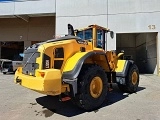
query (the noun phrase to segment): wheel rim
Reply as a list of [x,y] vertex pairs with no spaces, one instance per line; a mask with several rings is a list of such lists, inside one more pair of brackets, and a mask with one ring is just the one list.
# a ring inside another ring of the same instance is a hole
[[103,87],[102,79],[99,77],[94,77],[91,82],[90,85],[90,91],[91,95],[93,98],[97,98],[101,95]]
[[136,71],[134,71],[132,75],[132,84],[135,85],[137,83],[138,79],[138,75]]

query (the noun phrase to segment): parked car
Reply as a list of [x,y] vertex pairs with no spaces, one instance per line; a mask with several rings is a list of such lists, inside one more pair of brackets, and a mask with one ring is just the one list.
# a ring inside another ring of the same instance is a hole
[[0,68],[2,73],[5,74],[8,72],[8,68],[10,72],[12,68],[12,60],[6,59],[1,59],[1,66],[0,64],[1,67]]
[[18,61],[6,60],[2,60],[1,67],[1,71],[3,74],[10,73],[14,73],[17,69],[18,67],[22,66],[22,61]]

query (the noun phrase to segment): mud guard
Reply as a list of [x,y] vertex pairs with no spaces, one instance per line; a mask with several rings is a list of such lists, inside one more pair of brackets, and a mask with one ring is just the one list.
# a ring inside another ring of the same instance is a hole
[[135,62],[131,60],[118,60],[120,61],[124,61],[125,62],[121,63],[120,62],[117,66],[119,67],[120,65],[119,64],[123,65],[121,64],[124,64],[124,67],[120,70],[116,70],[116,76],[123,77],[125,77],[126,76],[130,65],[131,65]]
[[116,82],[121,84],[125,84],[125,77],[127,76],[129,69],[132,64],[134,64],[134,61],[130,60],[117,60],[119,61],[117,65],[118,67],[116,70]]
[[93,52],[85,52],[81,53],[76,53],[75,55],[68,59],[64,68],[62,78],[65,79],[73,79],[77,78],[78,75],[85,60],[85,59],[94,54]]
[[[104,54],[106,56],[104,52],[95,52],[91,51],[93,52],[83,52],[77,53],[67,60],[66,64],[64,68],[62,78],[63,82],[73,85],[72,86],[74,96],[77,92],[77,78],[79,74],[83,64],[86,59],[91,56],[97,54]],[[106,59],[107,61],[107,56]]]
[[[105,53],[101,52],[83,52],[79,53],[76,53],[75,55],[68,59],[64,68],[62,78],[67,79],[73,79],[77,78],[80,72],[82,66],[85,60],[89,57],[95,54],[104,54],[105,56]],[[107,62],[107,57],[106,60]]]

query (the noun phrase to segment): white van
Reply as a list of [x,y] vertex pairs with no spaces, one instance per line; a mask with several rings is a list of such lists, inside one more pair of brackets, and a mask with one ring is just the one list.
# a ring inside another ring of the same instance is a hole
[[22,61],[12,61],[13,71],[15,72],[16,71],[18,67],[22,67]]
[[3,60],[1,64],[1,71],[3,74],[10,73],[14,73],[17,69],[17,68],[22,66],[22,61],[17,61],[7,60]]

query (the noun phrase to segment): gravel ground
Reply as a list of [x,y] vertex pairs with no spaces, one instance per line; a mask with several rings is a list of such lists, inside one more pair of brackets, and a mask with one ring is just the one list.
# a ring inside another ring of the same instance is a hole
[[93,111],[87,112],[78,108],[73,105],[71,101],[61,102],[58,101],[57,97],[50,97],[30,90],[18,85],[13,82],[14,75],[12,74],[4,75],[0,72],[0,120],[45,120],[43,119],[52,120],[108,120],[160,120],[160,77],[153,75],[140,75],[140,84],[137,93],[131,94],[122,93],[114,84],[114,90],[108,93],[106,99],[100,109]]

